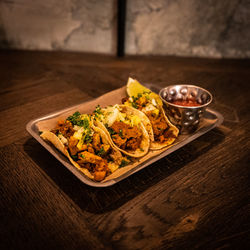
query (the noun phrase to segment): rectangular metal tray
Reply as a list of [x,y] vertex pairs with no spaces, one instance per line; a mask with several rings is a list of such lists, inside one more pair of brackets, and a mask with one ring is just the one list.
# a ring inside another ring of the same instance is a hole
[[[177,139],[173,146],[167,149],[162,153],[151,158],[141,163],[137,166],[131,169],[125,173],[118,177],[104,182],[96,182],[92,180],[87,177],[70,163],[68,159],[52,145],[46,142],[39,136],[39,132],[36,123],[57,117],[64,113],[75,110],[76,112],[78,105],[77,105],[49,114],[30,121],[26,126],[27,131],[45,148],[57,159],[67,168],[78,178],[84,183],[91,186],[98,187],[105,187],[113,185],[140,170],[146,167],[182,147],[187,144],[216,127],[220,125],[223,121],[223,116],[216,111],[208,108],[204,113],[204,120],[207,121],[202,123],[198,130],[191,134],[185,135],[180,135]],[[156,90],[152,86],[148,86],[154,91]],[[105,98],[105,94],[103,97]]]

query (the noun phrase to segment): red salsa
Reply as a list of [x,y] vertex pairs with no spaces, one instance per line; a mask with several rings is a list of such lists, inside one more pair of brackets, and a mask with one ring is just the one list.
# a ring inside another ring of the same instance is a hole
[[202,105],[200,104],[195,100],[176,100],[172,102],[173,104],[183,106],[198,106]]

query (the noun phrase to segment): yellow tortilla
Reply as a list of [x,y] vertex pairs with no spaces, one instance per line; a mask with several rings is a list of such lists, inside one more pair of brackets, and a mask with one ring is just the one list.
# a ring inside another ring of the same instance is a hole
[[168,138],[168,140],[162,143],[154,141],[151,142],[151,144],[150,149],[153,150],[158,150],[166,147],[172,144],[176,139],[179,133],[179,129],[170,122],[164,111],[162,107],[160,108],[160,112],[162,112],[165,119],[169,127],[169,130],[171,130],[173,134],[176,138]]
[[55,147],[65,155],[76,168],[82,172],[91,179],[94,179],[94,176],[90,173],[88,169],[84,168],[81,168],[79,164],[73,160],[62,142],[61,141],[55,134],[49,131],[44,131],[40,136],[46,141],[48,141],[52,143]]
[[[138,116],[140,112],[140,117],[141,117],[143,121],[143,125],[144,125],[149,135],[150,141],[151,141],[150,148],[152,150],[158,150],[166,147],[170,145],[174,142],[176,138],[170,138],[164,142],[163,143],[157,142],[155,141],[153,131],[152,125],[149,119],[145,113],[144,112],[137,109],[133,108],[134,109],[138,111]],[[173,133],[173,135],[177,137],[179,133],[179,129],[171,123],[166,115],[162,106],[162,105],[157,102],[157,107],[163,115],[169,127],[169,131],[170,129]],[[144,94],[139,92],[142,90],[145,90],[150,91],[153,97],[156,98],[156,96],[159,100],[160,98],[157,94],[146,88],[143,85],[139,84],[140,85],[136,84],[140,87],[137,94],[139,94],[139,93],[143,95]],[[129,82],[128,80],[127,87],[127,94],[131,97],[129,94],[128,87]],[[125,106],[132,108],[132,107],[127,105],[132,105],[129,103]],[[132,80],[135,81],[137,80]]]
[[[100,120],[96,119],[93,123],[97,125],[96,126],[102,129],[107,135],[112,146],[123,153],[132,157],[138,158],[143,156],[147,154],[149,149],[150,144],[150,140],[149,135],[147,131],[142,122],[139,125],[139,126],[142,131],[142,139],[141,144],[139,148],[135,150],[124,150],[120,148],[113,142],[112,138],[109,133],[107,129],[104,124]],[[130,115],[137,115],[142,118],[142,114],[139,113],[138,110],[134,109],[134,108],[123,105],[118,105],[122,110],[123,113],[126,113]]]
[[[66,156],[75,167],[88,177],[93,180],[94,179],[94,175],[90,173],[88,169],[85,168],[80,166],[78,163],[73,160],[65,146],[59,138],[53,133],[49,131],[45,131],[39,136],[45,140],[50,142],[60,151]],[[91,128],[97,133],[99,133],[102,139],[103,143],[108,144],[112,147],[112,149],[118,152],[120,156],[120,159],[122,159],[122,156],[119,150],[115,149],[111,144],[109,139],[106,133],[101,129],[93,125],[92,126]],[[118,168],[119,166],[118,164],[112,163],[115,164],[115,168]]]

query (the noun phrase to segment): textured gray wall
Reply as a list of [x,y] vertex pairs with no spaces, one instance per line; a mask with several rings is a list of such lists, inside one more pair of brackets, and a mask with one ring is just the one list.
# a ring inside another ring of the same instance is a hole
[[126,33],[127,31],[126,52],[130,54],[176,55],[193,56],[218,57],[250,57],[250,0],[145,0],[128,0],[127,22]]
[[56,49],[108,53],[115,53],[114,35],[116,21],[114,4],[116,0],[106,0],[102,1],[94,0],[7,0],[0,0],[0,46],[7,48],[32,49],[52,50]]
[[[127,54],[179,55],[184,56],[225,57],[245,58],[250,56],[250,0],[127,0],[126,50]],[[114,54],[116,49],[116,0],[0,0],[0,47],[7,48],[53,50],[68,50],[88,52],[107,53]]]

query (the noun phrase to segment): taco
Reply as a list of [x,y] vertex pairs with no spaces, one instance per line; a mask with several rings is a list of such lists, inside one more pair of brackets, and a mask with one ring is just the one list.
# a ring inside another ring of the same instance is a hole
[[162,102],[158,95],[145,87],[135,80],[130,77],[127,84],[127,92],[129,97],[123,99],[122,101],[124,105],[132,107],[138,110],[139,112],[144,114],[144,118],[143,120],[147,125],[144,127],[148,128],[147,130],[150,135],[151,142],[150,149],[155,150],[161,149],[172,144],[176,139],[179,133],[178,128],[171,123],[167,117],[164,111]]
[[149,136],[142,122],[142,114],[137,110],[133,108],[124,105],[120,105],[116,104],[116,105],[103,108],[99,106],[95,109],[94,114],[94,123],[105,132],[108,136],[113,147],[119,150],[123,153],[132,157],[136,157],[136,158],[144,156],[148,152],[149,148],[150,142]]
[[127,164],[130,160],[122,155],[120,151],[116,149],[112,146],[108,137],[104,131],[94,125],[90,115],[82,114],[76,112],[63,121],[58,121],[57,127],[49,131],[43,131],[40,136],[45,140],[49,141],[70,160],[73,165],[91,179],[98,181],[102,181],[107,176],[119,168],[119,166]]

